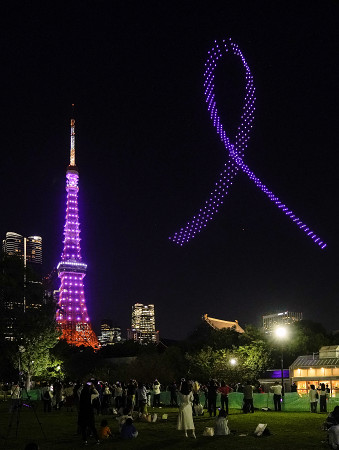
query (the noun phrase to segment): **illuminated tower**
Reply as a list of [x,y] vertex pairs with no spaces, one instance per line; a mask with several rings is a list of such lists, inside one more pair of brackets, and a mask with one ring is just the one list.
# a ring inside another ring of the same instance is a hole
[[59,292],[59,309],[57,315],[57,320],[61,327],[62,331],[61,339],[66,339],[69,344],[77,346],[90,346],[97,349],[99,346],[98,340],[91,326],[87,310],[85,301],[83,280],[85,276],[87,266],[82,260],[80,248],[80,231],[78,211],[78,184],[79,176],[77,167],[75,164],[75,120],[71,118],[71,135],[70,164],[67,169],[66,174],[66,189],[67,193],[66,216],[64,231],[64,246],[62,256],[57,268],[59,277],[61,281]]

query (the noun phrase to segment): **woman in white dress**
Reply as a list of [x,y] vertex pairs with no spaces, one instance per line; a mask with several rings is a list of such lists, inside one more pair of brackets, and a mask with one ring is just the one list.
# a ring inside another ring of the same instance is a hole
[[187,431],[192,429],[192,437],[196,438],[194,425],[193,418],[193,411],[192,406],[194,398],[191,388],[185,380],[182,380],[180,391],[180,404],[178,417],[177,430],[184,430],[185,436],[188,437]]

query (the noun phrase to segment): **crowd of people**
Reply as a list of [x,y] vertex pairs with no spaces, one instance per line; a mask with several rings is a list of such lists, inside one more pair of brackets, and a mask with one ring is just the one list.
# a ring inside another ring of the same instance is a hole
[[[116,418],[118,427],[118,434],[122,439],[134,439],[139,435],[135,425],[136,421],[153,422],[157,421],[157,413],[150,414],[149,407],[161,408],[160,395],[162,391],[167,390],[170,394],[170,406],[178,408],[177,429],[183,431],[186,437],[190,436],[195,437],[194,417],[204,414],[206,408],[209,416],[215,418],[214,435],[227,435],[231,433],[228,423],[229,408],[228,397],[232,391],[243,392],[243,413],[254,413],[253,392],[263,392],[260,386],[255,387],[248,382],[230,387],[225,381],[210,379],[208,383],[202,385],[197,381],[193,381],[182,378],[178,383],[174,381],[167,386],[162,386],[157,379],[148,384],[131,380],[127,383],[120,382],[112,383],[98,381],[93,379],[83,383],[79,381],[64,383],[57,381],[53,383],[44,383],[39,389],[43,412],[47,414],[60,409],[77,412],[77,420],[76,433],[82,437],[83,442],[86,446],[90,435],[98,443],[117,435],[111,431],[107,420],[103,419],[98,430],[95,425],[95,415],[112,415]],[[322,384],[316,389],[314,385],[310,385],[309,396],[311,412],[316,412],[318,402],[322,413],[327,411],[328,386]],[[324,425],[324,429],[329,430],[329,438],[334,442],[339,431],[339,406],[335,406]],[[282,386],[277,380],[270,389],[273,394],[274,405],[275,411],[280,411],[283,391]],[[11,410],[14,410],[20,398],[20,384],[12,384],[11,389]],[[220,394],[220,407],[217,415],[217,398]]]
[[318,412],[317,411],[317,406],[319,400],[319,404],[320,412],[327,412],[327,403],[330,393],[330,389],[327,384],[326,387],[324,383],[320,383],[320,384],[316,390],[315,384],[311,384],[308,392],[310,403],[311,412],[314,413]]

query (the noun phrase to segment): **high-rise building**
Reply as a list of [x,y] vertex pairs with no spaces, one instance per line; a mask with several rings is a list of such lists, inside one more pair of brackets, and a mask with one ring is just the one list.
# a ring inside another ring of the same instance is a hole
[[[27,308],[37,308],[41,307],[43,300],[42,284],[41,280],[42,264],[42,238],[39,236],[32,236],[26,237],[14,232],[7,232],[5,238],[2,242],[2,249],[4,256],[8,257],[7,261],[4,267],[7,276],[11,281],[10,285],[0,293],[0,300],[3,305],[4,310],[3,317],[5,338],[11,340],[15,340],[15,320],[16,312],[21,310],[25,312]],[[17,286],[11,290],[11,286]]]
[[98,336],[99,341],[102,346],[113,345],[117,343],[122,342],[121,328],[112,325],[112,321],[107,319],[103,320],[102,319],[101,326],[101,334],[102,335]]
[[24,237],[21,235],[17,233],[13,232],[7,232],[5,238],[2,242],[2,249],[4,254],[11,256],[16,256],[23,257],[24,255]]
[[70,157],[70,163],[66,171],[66,190],[67,194],[66,213],[66,217],[64,229],[64,245],[61,260],[57,266],[58,274],[61,281],[58,296],[59,309],[57,315],[57,320],[61,327],[62,331],[61,339],[65,339],[69,344],[77,346],[89,346],[95,348],[99,348],[99,342],[92,328],[85,301],[84,286],[83,280],[86,274],[87,265],[82,261],[80,245],[80,230],[78,208],[78,186],[79,174],[78,169],[75,163],[75,120],[71,118],[71,134]]
[[26,238],[19,234],[14,232],[7,232],[5,238],[2,242],[2,249],[5,254],[9,256],[17,256],[23,258],[25,268],[27,264],[42,265],[42,238],[39,236],[30,236]]
[[42,264],[42,238],[39,236],[30,236],[27,238],[25,238],[25,243],[24,248],[26,252],[25,257],[27,262],[33,264]]
[[132,314],[131,329],[127,329],[128,339],[132,339],[141,343],[159,343],[159,331],[155,331],[155,317],[154,306],[153,304],[147,305],[137,303],[132,306]]
[[[17,257],[22,259],[24,271],[23,270],[22,281],[24,288],[24,292],[22,300],[23,310],[27,307],[25,306],[36,307],[40,306],[43,298],[39,299],[39,295],[31,295],[34,297],[34,303],[26,302],[26,296],[27,290],[32,294],[33,294],[35,284],[39,291],[42,283],[41,277],[42,271],[42,238],[39,236],[32,236],[26,237],[14,232],[7,232],[5,238],[2,242],[2,249],[4,254],[10,257]],[[28,301],[29,299],[29,293],[28,295]]]
[[287,311],[266,315],[263,316],[263,328],[266,333],[272,333],[276,327],[281,326],[286,326],[290,325],[295,322],[302,320],[302,312],[292,312]]

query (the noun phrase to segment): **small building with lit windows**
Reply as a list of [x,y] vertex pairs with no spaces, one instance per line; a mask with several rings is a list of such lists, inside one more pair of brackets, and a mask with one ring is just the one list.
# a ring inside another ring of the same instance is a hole
[[292,383],[295,382],[297,386],[297,392],[300,394],[307,394],[310,385],[315,385],[316,389],[321,382],[329,386],[331,397],[339,397],[339,345],[321,347],[318,353],[312,355],[300,356],[294,361],[290,367],[290,376]]

